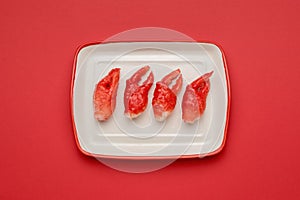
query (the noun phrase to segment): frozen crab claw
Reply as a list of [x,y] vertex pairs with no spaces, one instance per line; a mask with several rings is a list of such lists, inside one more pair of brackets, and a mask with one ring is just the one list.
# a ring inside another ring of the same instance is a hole
[[[177,99],[177,93],[181,90],[182,84],[182,77],[180,69],[176,69],[178,70],[173,71],[167,75],[160,81],[156,83],[156,87],[153,96],[152,102],[152,106],[155,118],[158,121],[163,121],[171,114],[175,107]],[[177,78],[177,79],[174,85],[173,85],[171,89],[170,90],[169,86],[172,82],[172,81]]]
[[137,117],[144,112],[148,104],[148,95],[149,91],[153,84],[154,78],[152,71],[147,78],[143,83],[139,85],[139,83],[144,75],[148,72],[150,68],[149,66],[145,66],[140,69],[136,72],[127,80],[126,81],[126,86],[124,94],[124,103],[125,109],[124,113],[128,118],[132,119]]
[[210,83],[209,78],[213,75],[213,71],[210,72],[205,74],[192,82],[191,84],[187,85],[186,90],[183,97],[182,104],[182,118],[184,122],[189,123],[194,123],[195,120],[199,119],[205,110],[206,106],[206,101],[210,88]]
[[108,75],[98,82],[95,89],[93,98],[94,108],[94,117],[99,121],[104,121],[108,119],[111,116],[115,109],[116,103],[116,98],[119,81],[120,73],[120,68],[113,68],[108,74]]

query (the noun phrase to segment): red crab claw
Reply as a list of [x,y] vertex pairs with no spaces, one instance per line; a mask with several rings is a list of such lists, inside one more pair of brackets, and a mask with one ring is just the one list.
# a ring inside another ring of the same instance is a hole
[[194,123],[194,121],[200,118],[200,117],[203,113],[206,107],[206,101],[210,88],[210,83],[209,78],[213,75],[213,71],[210,72],[205,74],[194,81],[191,84],[187,85],[186,90],[183,97],[182,104],[182,118],[184,122],[189,123]]
[[110,71],[108,75],[98,82],[95,89],[93,98],[94,106],[94,115],[96,119],[100,121],[104,121],[108,119],[111,116],[115,109],[116,101],[117,90],[119,82],[120,72],[120,68],[115,68]]
[[[156,83],[156,87],[153,95],[152,104],[154,115],[157,121],[163,121],[171,114],[174,109],[176,104],[177,98],[176,94],[181,90],[182,84],[182,77],[180,69],[178,69],[174,71],[165,76],[162,80]],[[172,87],[172,90],[168,87],[174,79],[178,78],[175,83]]]
[[130,79],[126,80],[126,86],[124,94],[124,100],[125,112],[124,110],[125,115],[131,119],[138,117],[138,116],[144,112],[147,106],[148,102],[148,95],[149,91],[153,84],[154,78],[153,74],[151,71],[150,73],[146,80],[140,85],[138,85],[144,75],[148,72],[150,68],[149,66],[145,66],[140,69],[132,75]]

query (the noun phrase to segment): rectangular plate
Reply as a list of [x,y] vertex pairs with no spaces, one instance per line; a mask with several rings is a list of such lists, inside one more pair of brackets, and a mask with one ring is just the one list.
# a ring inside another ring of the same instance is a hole
[[[212,43],[178,42],[114,42],[112,43],[97,43],[83,45],[76,51],[71,86],[71,108],[74,132],[78,148],[86,155],[98,157],[134,159],[146,159],[202,157],[215,154],[221,151],[225,143],[229,113],[230,95],[229,78],[224,54],[221,48]],[[164,122],[155,121],[152,110],[151,102],[155,85],[154,83],[148,95],[149,102],[147,109],[141,116],[134,120],[130,120],[124,116],[123,98],[126,81],[135,71],[148,64],[154,74],[155,82],[159,81],[163,76],[180,67],[183,77],[183,84],[181,92],[177,96],[177,104],[171,116]],[[184,123],[181,118],[181,101],[187,84],[204,74],[213,70],[214,74],[210,79],[211,86],[207,101],[207,107],[201,118],[192,125]],[[121,72],[115,112],[107,122],[98,122],[93,116],[93,93],[96,85],[111,69],[116,67],[121,68]]]

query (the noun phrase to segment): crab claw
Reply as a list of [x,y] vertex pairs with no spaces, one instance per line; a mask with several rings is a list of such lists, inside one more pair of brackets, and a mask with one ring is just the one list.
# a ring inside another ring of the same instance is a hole
[[177,78],[178,76],[178,79],[177,79],[175,84],[171,87],[173,88],[171,89],[174,94],[176,94],[181,90],[182,84],[182,77],[180,69],[178,69],[173,71],[167,75],[160,81],[161,83],[167,85],[165,86],[169,86],[173,80]]
[[[163,121],[171,114],[175,107],[177,99],[177,93],[181,90],[182,84],[182,77],[180,69],[176,69],[178,70],[173,71],[167,75],[160,81],[156,83],[156,87],[153,95],[152,104],[154,115],[156,120],[159,121]],[[169,86],[172,81],[177,78],[176,82],[172,87],[170,90]]]
[[120,68],[115,68],[110,71],[108,75],[98,82],[95,89],[93,98],[94,108],[94,114],[95,118],[99,121],[104,121],[108,119],[111,116],[115,109],[116,101],[117,90],[119,82],[120,72]]
[[153,84],[154,78],[152,71],[146,79],[140,86],[139,83],[144,75],[148,72],[150,68],[149,66],[145,66],[140,69],[136,72],[127,80],[126,81],[126,86],[124,94],[124,103],[125,109],[124,114],[131,119],[138,117],[138,116],[144,112],[147,106],[148,102],[148,95],[149,91]]
[[209,78],[213,75],[213,71],[210,72],[205,74],[194,81],[191,84],[187,85],[186,90],[183,97],[182,104],[182,118],[184,122],[189,123],[194,123],[195,120],[199,119],[205,110],[206,106],[206,101],[210,88],[210,83]]

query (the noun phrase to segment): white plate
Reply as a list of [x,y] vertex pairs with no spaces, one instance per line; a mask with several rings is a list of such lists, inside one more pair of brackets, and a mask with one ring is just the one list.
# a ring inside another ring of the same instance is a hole
[[[229,111],[229,84],[227,70],[223,53],[216,45],[209,43],[175,42],[121,42],[119,43],[110,43],[86,45],[79,49],[75,59],[71,93],[74,130],[78,146],[82,152],[88,155],[107,157],[146,158],[161,157],[190,157],[210,155],[219,152],[222,148],[225,142]],[[155,121],[152,110],[151,101],[155,87],[154,83],[149,93],[149,102],[146,110],[137,120],[130,120],[124,116],[123,96],[125,87],[125,82],[137,69],[148,64],[154,73],[155,83],[174,69],[180,68],[184,79],[182,89],[177,98],[177,104],[171,116],[164,123]],[[215,74],[210,78],[211,88],[207,100],[207,107],[201,119],[192,125],[184,123],[181,118],[181,101],[186,85],[205,73],[213,70]],[[111,69],[117,67],[121,68],[121,73],[118,91],[116,108],[112,117],[107,122],[99,122],[93,118],[93,93],[96,85]]]

